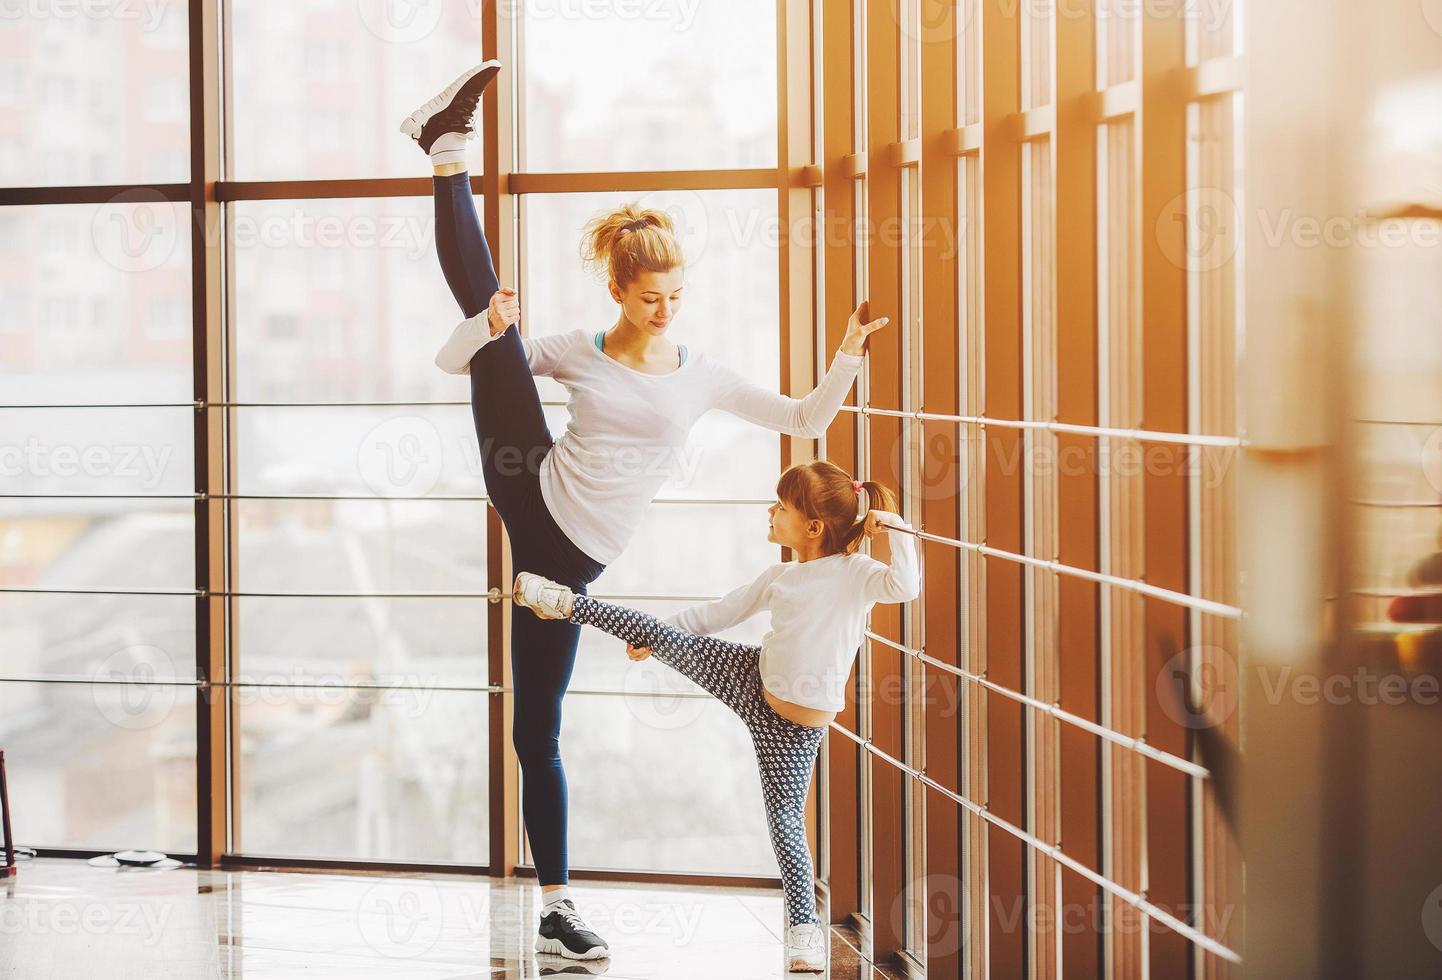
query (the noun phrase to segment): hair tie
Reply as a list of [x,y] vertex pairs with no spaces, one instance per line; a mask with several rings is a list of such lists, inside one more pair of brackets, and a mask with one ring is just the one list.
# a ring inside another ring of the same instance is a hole
[[632,220],[623,227],[623,231],[629,231],[633,232],[638,231],[646,227],[649,223],[648,219],[644,218]]

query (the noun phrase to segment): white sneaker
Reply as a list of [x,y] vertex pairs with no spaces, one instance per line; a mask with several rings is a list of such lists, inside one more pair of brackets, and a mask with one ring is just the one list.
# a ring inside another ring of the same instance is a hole
[[517,604],[530,609],[541,619],[569,619],[574,593],[570,589],[553,581],[529,572],[522,572],[517,575],[513,589],[513,598]]
[[816,924],[801,924],[789,928],[787,934],[787,963],[789,972],[823,972],[826,968],[826,956],[827,952],[825,940],[826,932],[823,926]]
[[480,98],[501,67],[497,60],[488,60],[465,71],[437,95],[406,117],[400,125],[400,132],[415,139],[435,164],[465,162],[465,141],[474,136],[473,118]]

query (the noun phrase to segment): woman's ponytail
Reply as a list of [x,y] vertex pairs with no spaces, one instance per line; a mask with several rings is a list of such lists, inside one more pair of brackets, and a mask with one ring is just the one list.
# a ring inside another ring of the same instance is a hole
[[684,265],[684,260],[671,217],[664,211],[657,209],[642,209],[632,202],[594,218],[585,225],[581,245],[581,257],[585,266],[596,274],[616,282],[623,289],[632,282],[641,270],[663,273]]

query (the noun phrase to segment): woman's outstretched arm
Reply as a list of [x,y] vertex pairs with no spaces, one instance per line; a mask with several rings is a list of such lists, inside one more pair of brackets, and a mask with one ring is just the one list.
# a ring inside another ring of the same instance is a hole
[[713,403],[715,407],[766,428],[794,436],[817,438],[823,434],[841,408],[864,359],[867,338],[890,321],[885,317],[870,321],[868,304],[863,302],[851,316],[845,337],[826,374],[816,388],[802,398],[794,398],[748,382],[729,368],[716,364],[717,388]]

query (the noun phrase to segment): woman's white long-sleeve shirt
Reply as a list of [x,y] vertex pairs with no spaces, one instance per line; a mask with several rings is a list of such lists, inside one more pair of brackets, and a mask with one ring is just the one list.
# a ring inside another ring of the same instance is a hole
[[[570,420],[540,466],[541,495],[557,524],[581,550],[604,565],[617,559],[643,519],[648,505],[668,479],[679,478],[695,466],[688,458],[687,438],[695,422],[710,409],[718,409],[774,431],[813,439],[823,434],[840,409],[864,358],[838,352],[821,383],[803,398],[791,398],[749,382],[728,367],[694,350],[677,370],[658,376],[628,367],[598,349],[587,332],[579,329],[562,334],[522,339],[532,375],[553,377],[567,389]],[[473,355],[491,339],[484,312],[461,323],[434,359],[447,373],[466,374]]]
[[752,582],[715,601],[689,607],[666,619],[668,623],[686,631],[708,635],[730,628],[765,610],[771,613],[771,629],[762,637],[759,670],[763,685],[777,698],[803,706],[837,712],[845,706],[844,685],[862,641],[869,610],[877,602],[905,603],[919,595],[920,579],[912,528],[894,514],[881,512],[881,521],[905,530],[890,533],[891,559],[890,565],[863,554],[835,555],[803,562],[784,562],[768,568]]

